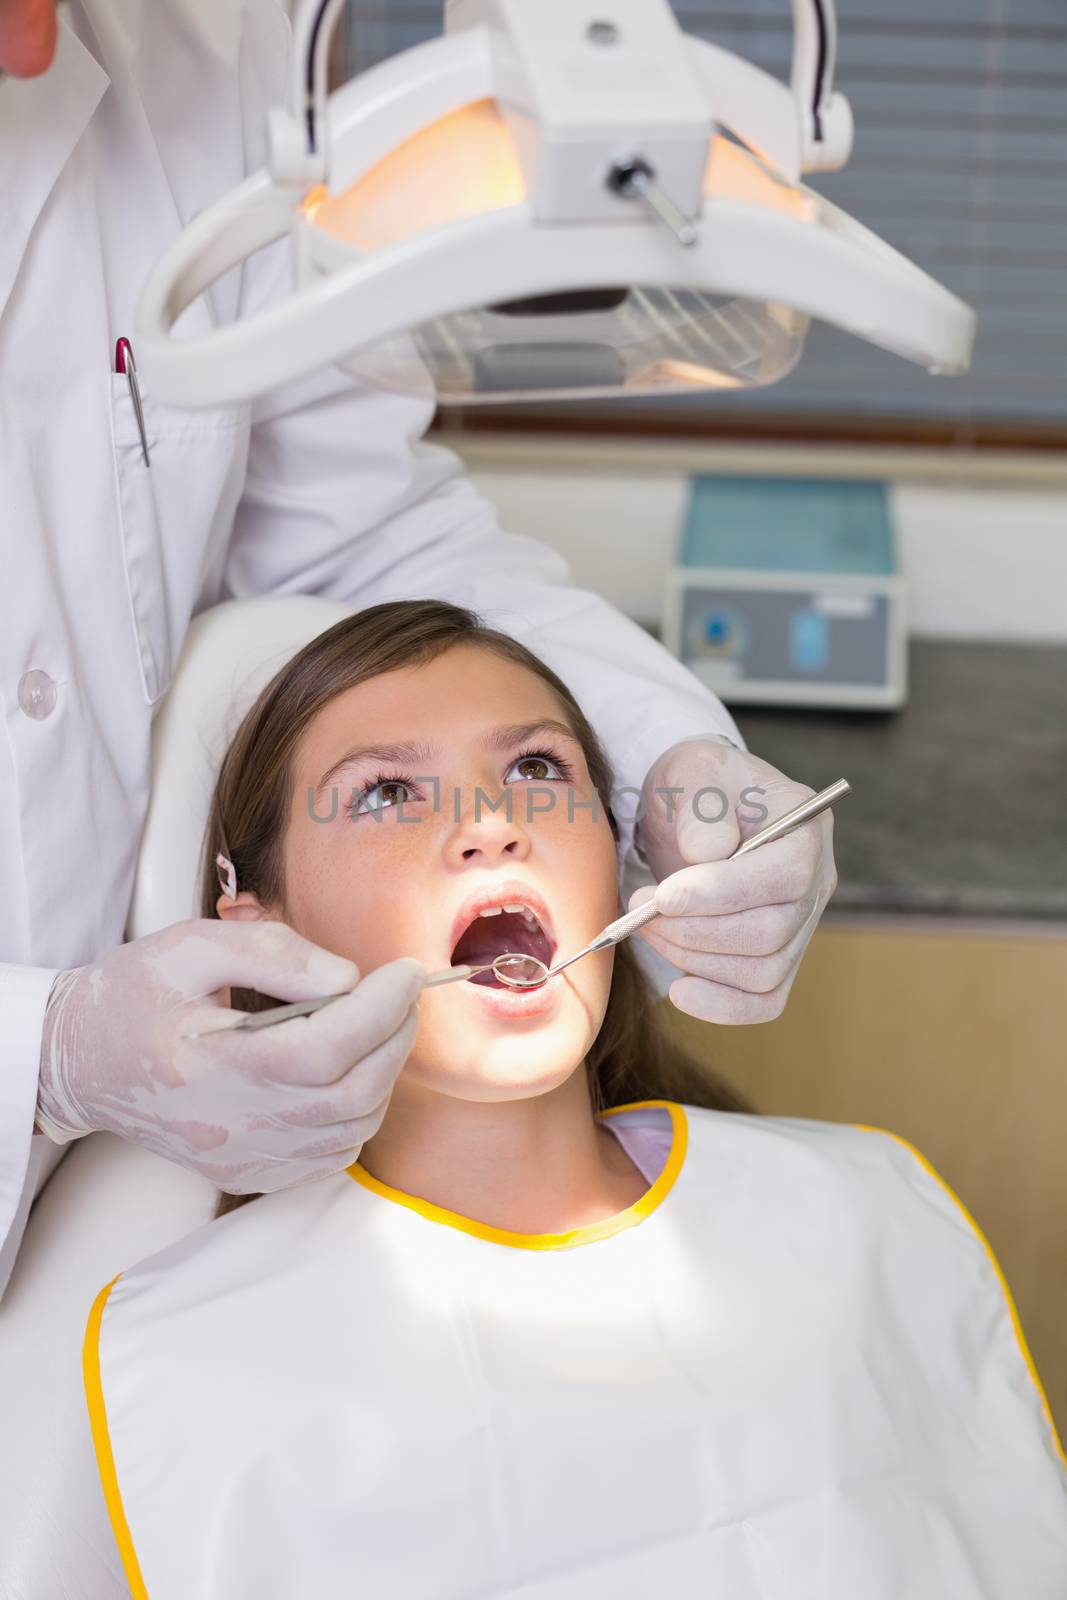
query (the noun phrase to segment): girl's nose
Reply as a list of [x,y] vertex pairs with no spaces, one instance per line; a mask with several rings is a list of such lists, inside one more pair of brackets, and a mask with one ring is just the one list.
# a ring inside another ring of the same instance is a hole
[[475,791],[460,820],[453,828],[446,847],[446,854],[452,864],[473,863],[488,865],[500,860],[522,860],[529,854],[530,842],[521,807],[515,803],[515,789],[507,788],[497,796],[488,795],[482,790]]

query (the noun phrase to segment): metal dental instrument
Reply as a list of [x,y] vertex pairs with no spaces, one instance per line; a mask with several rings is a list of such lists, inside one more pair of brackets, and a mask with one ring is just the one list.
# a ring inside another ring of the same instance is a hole
[[[430,975],[424,980],[423,989],[465,980],[478,973],[492,969],[501,982],[509,986],[522,988],[539,985],[545,979],[533,976],[531,964],[547,974],[547,968],[536,957],[503,952],[490,963],[479,965],[463,965],[451,967]],[[261,1012],[249,1013],[237,1022],[219,1028],[184,1034],[184,1039],[200,1039],[221,1031],[252,1031],[314,1012],[353,991],[344,992],[270,1008]],[[523,976],[512,975],[517,965],[523,968]]]
[[[585,956],[620,942],[658,915],[653,899],[645,904],[613,921],[599,935],[576,954],[551,967],[532,955],[503,953],[487,964],[455,966],[429,975],[422,986],[428,988],[465,980],[490,968],[505,986],[520,989],[539,987],[546,981]],[[761,845],[774,841],[816,816],[851,791],[848,782],[842,778],[798,805],[743,842],[728,859],[734,859]],[[203,1038],[214,1032],[243,1030],[250,1031],[314,1012],[344,995],[339,993],[247,1014],[238,1022],[205,1032],[183,1035],[188,1039]]]
[[[627,938],[658,914],[654,899],[615,920],[584,948],[566,960],[548,968],[534,956],[517,958],[543,968],[541,976],[522,977],[498,975],[506,985],[521,988],[538,987],[548,979],[589,954],[609,947]],[[851,791],[847,780],[840,779],[786,813],[739,845],[728,859],[734,859],[760,846],[782,837],[831,806],[835,801]]]

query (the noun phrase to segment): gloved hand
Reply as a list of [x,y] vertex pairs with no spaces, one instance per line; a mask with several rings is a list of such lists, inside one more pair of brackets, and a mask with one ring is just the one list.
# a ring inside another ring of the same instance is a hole
[[643,788],[637,843],[660,884],[636,890],[630,900],[631,910],[654,896],[661,916],[640,931],[649,944],[686,975],[671,983],[669,997],[682,1012],[723,1025],[770,1021],[781,1014],[807,944],[838,881],[833,858],[833,812],[830,808],[789,834],[733,861],[725,860],[741,842],[816,792],[786,776],[765,761],[712,736],[704,740],[687,740],[669,749],[651,768]]
[[[414,1043],[424,967],[412,958],[391,962],[360,980],[355,964],[313,944],[279,922],[227,923],[207,919],[183,922],[110,952],[99,962],[58,974],[44,1018],[37,1118],[45,1133],[61,1142],[93,1130],[110,1130],[201,1174],[229,1193],[267,1192],[326,1176],[350,1164],[384,1118],[393,1085]],[[261,1030],[209,1033],[242,1016],[226,1004],[230,984],[291,1001],[344,992],[345,997],[307,1017],[297,1017]]]

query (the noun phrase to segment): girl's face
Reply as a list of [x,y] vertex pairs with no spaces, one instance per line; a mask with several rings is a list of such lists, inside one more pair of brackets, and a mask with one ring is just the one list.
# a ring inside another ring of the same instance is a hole
[[[550,687],[528,670],[474,644],[462,644],[424,665],[392,671],[340,694],[315,717],[298,745],[284,860],[287,921],[305,937],[356,962],[362,974],[399,956],[415,956],[431,971],[513,950],[539,952],[547,962],[575,953],[619,913],[614,839],[581,750]],[[587,957],[537,990],[522,992],[467,980],[427,990],[422,995],[418,1036],[402,1081],[468,1100],[518,1099],[555,1089],[580,1065],[603,1020],[610,985],[612,952]],[[499,907],[529,907],[531,918]]]

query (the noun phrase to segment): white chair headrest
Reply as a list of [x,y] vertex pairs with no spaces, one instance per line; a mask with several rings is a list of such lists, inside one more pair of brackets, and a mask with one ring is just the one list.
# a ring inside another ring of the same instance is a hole
[[136,939],[199,913],[199,863],[211,797],[219,765],[243,715],[273,674],[302,647],[353,610],[340,602],[312,596],[269,596],[223,603],[200,614],[191,622],[172,682],[153,723],[151,754],[151,795],[140,847],[126,937]]

